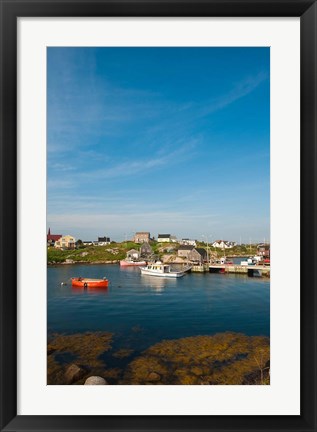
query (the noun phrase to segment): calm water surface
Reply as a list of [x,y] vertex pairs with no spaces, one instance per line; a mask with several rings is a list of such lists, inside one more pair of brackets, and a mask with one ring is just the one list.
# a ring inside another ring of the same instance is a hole
[[[139,352],[159,341],[169,339],[228,331],[242,332],[249,335],[269,335],[270,327],[269,313],[270,289],[269,280],[238,275],[200,274],[192,273],[176,280],[164,279],[141,275],[138,268],[121,269],[118,265],[65,265],[47,268],[48,291],[48,334],[59,332],[68,333],[91,331],[107,331],[114,333],[114,343],[117,348],[131,348]],[[106,276],[110,281],[108,289],[91,291],[71,287],[70,278],[76,276],[99,278]],[[67,282],[67,286],[61,286],[61,282]]]

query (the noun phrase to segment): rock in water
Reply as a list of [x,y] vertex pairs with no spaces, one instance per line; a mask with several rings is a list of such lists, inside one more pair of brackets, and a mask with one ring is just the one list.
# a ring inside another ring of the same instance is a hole
[[78,366],[75,364],[71,364],[67,369],[65,373],[65,378],[66,384],[71,384],[81,379],[86,373],[86,371],[82,368]]
[[150,372],[147,378],[148,381],[152,382],[156,382],[161,380],[161,376],[158,373],[154,372]]
[[84,384],[85,385],[106,385],[108,384],[106,380],[103,378],[99,376],[92,376],[88,378],[87,378]]

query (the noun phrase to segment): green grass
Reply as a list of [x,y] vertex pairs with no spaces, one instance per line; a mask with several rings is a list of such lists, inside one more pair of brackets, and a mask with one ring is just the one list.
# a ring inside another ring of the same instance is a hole
[[91,263],[95,262],[112,261],[118,261],[126,257],[126,252],[132,248],[139,249],[140,246],[134,243],[130,242],[126,242],[122,243],[113,243],[109,245],[105,246],[89,246],[74,250],[60,250],[53,247],[49,247],[47,251],[47,261],[49,264],[56,263],[62,263],[69,259],[75,262],[84,262]]

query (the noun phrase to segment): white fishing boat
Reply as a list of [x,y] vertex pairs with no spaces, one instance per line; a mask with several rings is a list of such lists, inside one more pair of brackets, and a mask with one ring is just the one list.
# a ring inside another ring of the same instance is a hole
[[183,269],[179,271],[172,270],[170,265],[157,261],[157,262],[153,263],[149,263],[148,265],[144,267],[140,267],[141,274],[159,277],[163,277],[176,278],[184,276],[186,272],[189,269]]

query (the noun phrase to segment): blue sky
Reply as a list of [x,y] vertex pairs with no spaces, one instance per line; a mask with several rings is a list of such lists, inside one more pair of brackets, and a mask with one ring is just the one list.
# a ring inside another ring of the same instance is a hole
[[106,235],[117,241],[129,238],[137,231],[150,231],[155,238],[160,233],[168,233],[181,237],[235,240],[239,242],[262,241],[269,238],[270,230],[270,77],[269,48],[56,48],[47,49],[47,224],[52,233],[71,234],[83,240],[94,240],[99,236]]

